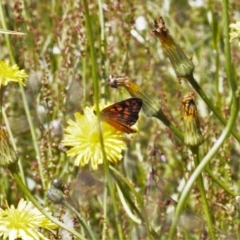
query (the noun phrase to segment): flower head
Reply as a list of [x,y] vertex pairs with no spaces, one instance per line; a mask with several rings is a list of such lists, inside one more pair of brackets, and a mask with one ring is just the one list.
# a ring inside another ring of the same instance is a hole
[[143,103],[143,110],[146,115],[146,116],[151,117],[156,116],[161,110],[161,103],[159,99],[157,99],[152,95],[148,94],[145,90],[135,83],[129,80],[127,76],[110,76],[107,80],[109,85],[113,88],[118,88],[119,86],[123,86],[129,92],[131,96],[136,97],[142,99]]
[[4,127],[0,125],[0,166],[4,166],[5,167],[17,162],[18,158],[17,159],[17,155],[11,144],[9,140],[9,137],[5,128],[6,127]]
[[28,76],[25,72],[24,70],[19,70],[19,67],[15,64],[11,66],[7,62],[3,61],[0,61],[0,88],[2,85],[5,86],[11,81],[16,82],[18,82],[24,85],[24,81]]
[[[75,162],[73,163],[77,166],[85,166],[90,162],[93,170],[97,169],[99,164],[103,164],[103,157],[100,140],[100,135],[98,127],[98,121],[97,117],[94,112],[94,108],[85,107],[84,114],[75,113],[75,117],[76,121],[70,120],[68,121],[68,125],[65,130],[65,134],[62,143],[65,146],[71,147],[67,152],[67,156],[75,157]],[[122,159],[122,150],[126,148],[125,142],[127,141],[126,137],[123,134],[123,132],[119,131],[108,123],[101,121],[102,134],[106,155],[107,160],[112,162],[116,162]]]
[[163,18],[160,17],[159,19],[154,21],[154,23],[155,29],[153,30],[154,34],[158,37],[162,44],[163,48],[166,52],[171,62],[178,77],[186,77],[190,75],[192,75],[194,68],[192,61],[188,59],[178,44],[176,44],[174,40],[171,35],[170,35],[168,30],[165,26],[165,22],[164,22]]
[[184,117],[185,128],[184,139],[185,144],[192,147],[201,145],[203,143],[204,139],[200,128],[200,124],[199,122],[197,108],[194,101],[193,97],[194,97],[193,93],[192,93],[185,95],[182,101],[183,105]]
[[40,228],[44,228],[49,230],[57,228],[58,226],[45,217],[38,209],[33,206],[31,202],[28,202],[22,199],[18,203],[17,209],[12,205],[4,210],[0,208],[0,236],[3,239],[7,239],[11,240],[20,239],[32,240],[39,239],[49,239],[42,236],[44,235],[37,230]]
[[[238,21],[235,23],[230,24],[230,26],[228,27],[232,28],[233,31],[230,33],[229,32],[230,36],[230,41],[231,43],[234,38],[238,38],[239,41],[240,39],[240,21]],[[240,40],[239,42],[239,47],[240,45]]]

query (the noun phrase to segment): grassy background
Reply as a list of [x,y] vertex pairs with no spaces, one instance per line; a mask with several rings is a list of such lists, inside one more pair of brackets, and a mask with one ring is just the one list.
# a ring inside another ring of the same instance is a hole
[[[73,166],[73,159],[69,159],[58,147],[63,135],[63,130],[68,119],[73,117],[73,113],[94,104],[93,85],[89,44],[86,34],[85,18],[82,2],[78,0],[48,1],[3,1],[8,29],[27,33],[25,37],[11,36],[11,46],[16,63],[30,75],[24,88],[37,139],[33,140],[26,115],[21,93],[17,84],[10,84],[5,92],[3,106],[8,117],[25,177],[32,194],[55,212],[55,216],[61,217],[64,213],[60,205],[54,206],[46,199],[46,193],[54,178],[61,177],[77,203],[77,208],[89,222],[98,239],[102,236],[104,210],[102,201],[103,188],[101,167],[97,173],[87,169],[79,169]],[[129,97],[128,93],[121,89],[110,89],[104,82],[109,75],[127,75],[130,79],[143,87],[146,91],[161,99],[164,112],[175,126],[183,133],[182,108],[181,98],[193,89],[186,81],[177,79],[170,62],[164,54],[159,41],[152,32],[154,19],[163,17],[171,34],[187,55],[192,58],[195,68],[194,75],[203,90],[226,119],[229,119],[231,99],[225,68],[223,34],[222,1],[207,1],[199,7],[191,6],[188,1],[108,1],[101,2],[105,21],[101,26],[98,1],[90,1],[88,5],[92,23],[100,90],[99,95],[101,101],[117,102]],[[195,167],[188,149],[174,134],[155,118],[148,118],[142,113],[138,122],[139,134],[135,135],[128,145],[128,150],[124,152],[124,160],[115,166],[134,186],[144,203],[150,226],[163,239],[167,238],[174,207],[184,186]],[[237,239],[239,235],[239,209],[235,206],[233,197],[215,183],[205,172],[203,176],[207,198],[217,239]],[[239,142],[230,136],[218,153],[211,161],[210,167],[215,176],[225,182],[237,195],[239,191],[239,163],[240,149]],[[176,239],[206,239],[207,231],[197,185],[194,185],[181,218]],[[196,94],[195,100],[197,104],[202,128],[206,141],[200,148],[200,158],[204,157],[221,133],[224,127]],[[123,208],[115,188],[120,224],[123,239],[149,239],[145,227],[135,224],[128,216]],[[0,205],[5,206],[5,199],[11,204],[16,205],[21,197],[24,197],[6,170],[0,168]],[[109,196],[106,224],[106,239],[118,239],[122,236],[116,226],[116,218],[112,210],[112,200]],[[229,3],[230,23],[239,20],[240,4],[236,0]],[[239,48],[236,40],[232,45],[234,74],[238,77],[239,67]],[[0,35],[1,50],[0,55],[2,60],[8,60],[10,51],[6,44],[4,36]],[[138,30],[137,20],[142,16],[146,22],[144,30]],[[42,164],[43,180],[40,176],[36,148],[40,149],[40,161]],[[146,191],[152,167],[154,170],[153,180],[147,195]],[[234,128],[239,133],[239,116]],[[133,30],[141,37],[141,42],[133,34]],[[156,156],[150,155],[154,148],[157,152]],[[127,195],[134,198],[130,190]],[[76,230],[82,229],[76,224]],[[53,239],[57,236],[49,235]]]

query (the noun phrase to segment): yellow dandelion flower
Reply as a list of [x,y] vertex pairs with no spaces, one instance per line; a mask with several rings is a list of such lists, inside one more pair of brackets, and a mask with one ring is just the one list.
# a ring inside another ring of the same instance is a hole
[[10,142],[9,137],[5,128],[6,127],[4,127],[0,125],[0,166],[1,166],[5,167],[17,162],[18,158],[17,159],[17,155]]
[[[229,33],[230,37],[230,41],[231,43],[233,39],[236,38],[240,39],[240,22],[238,21],[235,23],[230,24],[230,26],[228,27],[232,28],[232,32]],[[240,43],[239,41],[239,45],[240,47]]]
[[[100,135],[97,122],[98,121],[97,117],[94,113],[94,108],[85,107],[83,115],[79,113],[75,113],[75,117],[76,121],[70,120],[68,121],[68,125],[65,131],[64,139],[62,140],[62,144],[71,148],[67,152],[67,156],[75,157],[75,162],[73,163],[77,166],[84,166],[91,162],[92,169],[95,170],[98,168],[98,165],[103,163],[103,156],[101,148],[100,139]],[[106,155],[107,159],[111,162],[116,162],[122,159],[122,150],[126,148],[125,142],[128,141],[125,135],[109,124],[103,121],[101,121],[102,132]],[[99,107],[102,108],[102,106]]]
[[19,70],[19,67],[15,64],[11,66],[7,62],[3,61],[0,61],[0,86],[6,86],[9,82],[13,81],[14,82],[18,82],[24,85],[24,81],[28,76],[25,72],[25,70]]
[[20,239],[32,240],[41,239],[49,239],[45,237],[44,238],[43,234],[38,231],[39,228],[44,228],[49,230],[57,228],[58,226],[45,217],[38,209],[34,207],[32,203],[21,199],[18,204],[17,209],[12,205],[4,210],[0,208],[0,235],[1,239],[7,239],[11,240]]

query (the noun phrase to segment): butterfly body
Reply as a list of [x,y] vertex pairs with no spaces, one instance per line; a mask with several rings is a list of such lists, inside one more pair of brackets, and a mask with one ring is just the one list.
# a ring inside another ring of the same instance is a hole
[[142,100],[139,98],[130,98],[119,102],[118,102],[103,109],[100,113],[100,117],[102,121],[106,122],[111,125],[117,129],[126,133],[134,133],[137,131],[131,128],[131,126],[135,124],[138,119],[138,114],[141,109],[142,105]]

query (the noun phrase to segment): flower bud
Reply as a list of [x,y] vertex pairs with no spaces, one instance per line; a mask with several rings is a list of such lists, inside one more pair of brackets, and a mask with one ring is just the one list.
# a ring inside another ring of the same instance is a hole
[[143,110],[146,116],[151,117],[156,116],[161,109],[161,104],[160,100],[147,93],[147,92],[138,85],[136,83],[129,81],[128,77],[126,76],[109,76],[108,80],[107,78],[108,83],[112,88],[116,88],[119,86],[123,86],[129,93],[132,97],[136,97],[142,99],[143,103]]
[[202,144],[204,140],[200,127],[200,123],[199,122],[197,108],[194,101],[194,95],[195,94],[191,93],[187,95],[182,99],[183,106],[184,116],[185,131],[184,136],[184,141],[186,145],[193,147],[198,146]]
[[11,143],[10,142],[8,134],[5,128],[6,127],[0,126],[0,166],[8,167],[8,166],[17,162],[18,160],[17,155]]
[[186,77],[190,75],[192,75],[194,68],[192,61],[188,59],[178,44],[176,44],[174,40],[171,35],[170,35],[168,30],[165,26],[165,23],[162,17],[158,18],[160,19],[154,21],[154,25],[155,29],[153,31],[154,34],[158,37],[162,44],[163,48],[168,56],[173,66],[177,76],[180,77]]

